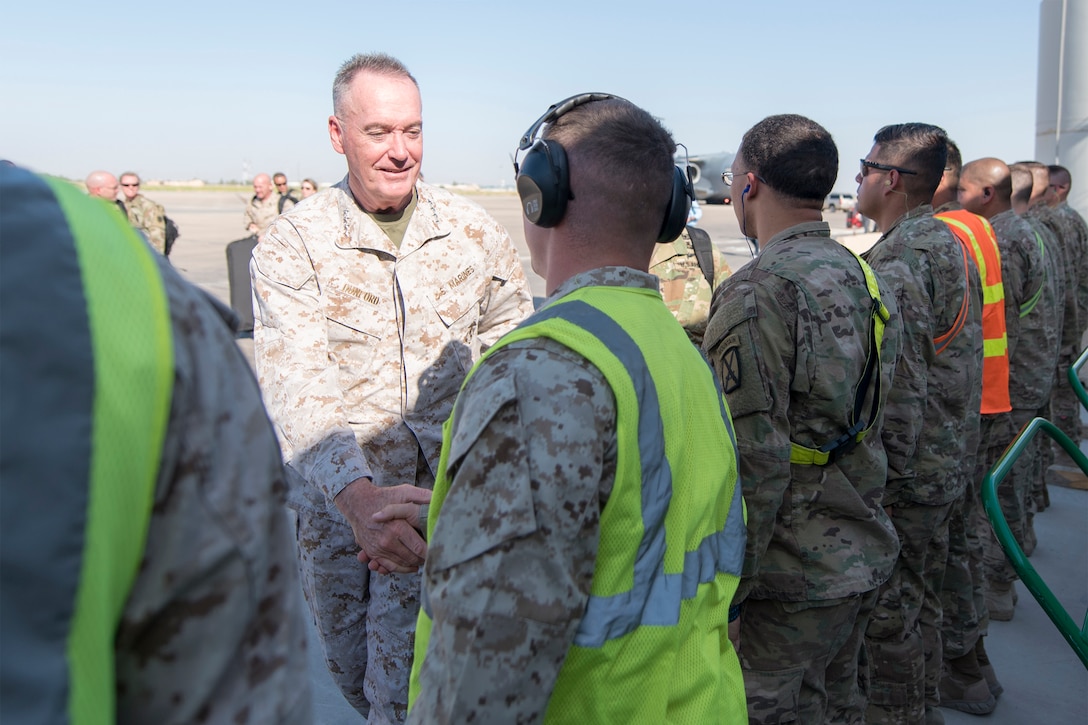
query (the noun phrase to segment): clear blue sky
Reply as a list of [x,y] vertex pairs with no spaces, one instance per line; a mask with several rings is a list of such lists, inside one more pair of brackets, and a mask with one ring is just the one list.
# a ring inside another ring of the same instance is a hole
[[552,102],[582,91],[603,91],[626,97],[655,114],[693,154],[734,150],[743,132],[766,115],[787,112],[806,114],[829,128],[840,149],[839,190],[853,190],[857,159],[868,151],[874,131],[888,123],[923,121],[942,125],[960,145],[966,160],[991,155],[1013,162],[1034,155],[1039,0],[780,1],[680,3],[639,1],[520,3],[510,1],[379,3],[356,0],[341,3],[193,1],[110,4],[15,0],[5,5],[0,53],[0,155],[32,169],[81,179],[93,169],[135,170],[147,178],[229,180],[282,169],[296,183],[303,175],[334,182],[344,174],[344,160],[329,147],[326,120],[331,110],[331,81],[340,63],[357,51],[385,51],[401,59],[421,82],[425,135],[424,173],[429,181],[497,185],[512,178],[510,155],[524,129]]

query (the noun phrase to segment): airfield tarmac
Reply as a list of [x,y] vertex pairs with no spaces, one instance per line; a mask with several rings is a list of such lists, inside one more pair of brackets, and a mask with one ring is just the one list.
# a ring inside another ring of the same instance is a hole
[[[983,720],[990,725],[1016,725],[1039,722],[1078,725],[1088,724],[1088,672],[1023,585],[1018,583],[1019,601],[1013,621],[992,623],[986,647],[1005,690],[994,713]],[[225,245],[246,235],[241,218],[250,194],[238,192],[201,191],[167,191],[145,188],[146,195],[165,206],[168,215],[178,223],[181,233],[170,259],[185,278],[229,304]],[[1079,626],[1083,622],[1088,600],[1088,491],[1050,486],[1051,507],[1034,519],[1039,542],[1031,561]],[[353,725],[366,722],[342,698],[325,669],[318,642],[311,637],[310,670],[314,690],[315,722],[321,725]],[[513,192],[468,194],[507,228],[518,250],[535,296],[545,296],[544,281],[532,272],[522,226],[519,201]],[[699,226],[707,231],[735,271],[751,258],[731,206],[705,205]],[[880,235],[859,233],[845,228],[845,213],[825,213],[834,237],[858,252],[868,248]],[[984,722],[975,716],[944,709],[945,722],[953,725]],[[240,338],[239,345],[252,362],[252,340]]]

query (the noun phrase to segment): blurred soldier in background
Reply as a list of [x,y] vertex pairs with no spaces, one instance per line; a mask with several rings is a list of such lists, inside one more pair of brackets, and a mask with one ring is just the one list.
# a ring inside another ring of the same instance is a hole
[[120,178],[120,186],[125,199],[125,205],[129,221],[134,227],[142,232],[152,247],[161,254],[165,254],[166,242],[166,228],[165,215],[163,207],[140,193],[140,178],[133,172],[124,172]]
[[247,205],[244,215],[244,226],[250,234],[259,236],[265,231],[279,213],[279,196],[272,194],[272,181],[268,174],[261,173],[255,177],[253,183],[254,195]]

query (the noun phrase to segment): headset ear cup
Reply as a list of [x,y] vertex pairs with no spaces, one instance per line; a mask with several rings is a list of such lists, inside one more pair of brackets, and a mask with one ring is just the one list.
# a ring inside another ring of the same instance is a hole
[[693,189],[687,174],[678,167],[674,167],[674,172],[672,191],[666,210],[666,214],[657,239],[657,243],[666,243],[675,240],[681,233],[686,225],[693,197]]
[[539,138],[527,152],[520,166],[516,184],[526,218],[535,225],[547,228],[556,226],[564,216],[569,196],[569,171],[565,150],[558,142]]

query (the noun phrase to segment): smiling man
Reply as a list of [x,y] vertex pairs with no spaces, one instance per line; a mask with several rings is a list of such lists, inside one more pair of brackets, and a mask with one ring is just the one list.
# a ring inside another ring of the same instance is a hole
[[271,178],[268,174],[262,173],[255,177],[253,183],[254,195],[247,205],[244,215],[244,221],[247,231],[254,235],[259,235],[265,231],[279,212],[278,205],[278,195],[274,197],[272,193],[273,187]]
[[[532,301],[520,260],[506,231],[475,203],[419,181],[422,152],[422,110],[418,84],[401,62],[382,54],[354,56],[340,68],[333,85],[334,114],[327,119],[332,147],[347,158],[348,176],[277,218],[254,250],[251,268],[255,294],[255,357],[259,378],[293,479],[288,501],[299,511],[298,542],[305,594],[317,623],[328,666],[346,698],[374,725],[404,720],[422,563],[428,547],[421,535],[439,458],[443,426],[465,375],[479,355],[532,311]],[[402,518],[376,522],[371,516],[392,503],[409,512]]]

